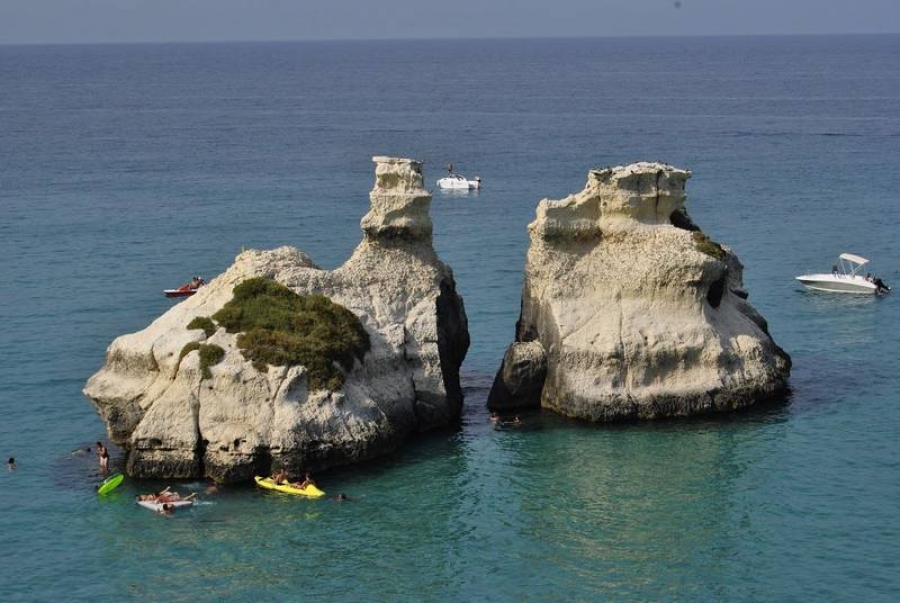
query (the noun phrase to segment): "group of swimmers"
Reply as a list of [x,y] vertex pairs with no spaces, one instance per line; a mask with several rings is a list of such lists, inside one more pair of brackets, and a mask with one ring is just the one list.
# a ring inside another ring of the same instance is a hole
[[522,422],[520,417],[517,413],[512,420],[504,421],[500,415],[496,412],[492,412],[490,416],[490,421],[495,424],[500,425],[521,425]]
[[878,277],[867,273],[865,277],[866,281],[870,282],[876,286],[876,292],[886,292],[891,289]]
[[168,487],[158,493],[144,494],[139,494],[135,496],[135,502],[149,502],[163,505],[156,511],[161,514],[172,514],[177,506],[173,503],[186,501],[190,501],[198,493],[193,493],[183,498],[179,493],[170,491],[170,487]]

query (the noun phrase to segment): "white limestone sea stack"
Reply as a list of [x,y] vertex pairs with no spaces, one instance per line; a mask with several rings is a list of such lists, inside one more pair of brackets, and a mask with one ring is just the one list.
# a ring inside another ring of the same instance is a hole
[[[364,237],[349,260],[334,271],[320,270],[305,253],[291,247],[241,253],[229,269],[139,332],[117,338],[108,348],[105,366],[89,380],[84,391],[108,426],[109,437],[128,451],[127,472],[134,477],[179,478],[206,476],[224,482],[243,481],[281,466],[291,471],[316,470],[370,458],[396,448],[409,434],[458,422],[463,402],[458,373],[469,344],[466,315],[450,269],[438,259],[432,246],[431,195],[423,189],[422,164],[408,159],[376,157],[376,183],[370,194],[371,209],[361,222]],[[345,372],[343,385],[334,390],[309,388],[307,366],[256,367],[242,355],[237,335],[219,326],[209,335],[202,329],[187,329],[193,318],[212,316],[232,299],[234,287],[256,276],[274,280],[300,295],[319,294],[348,309],[358,318],[368,336],[370,349]],[[184,346],[192,342],[221,347],[225,354],[204,378],[198,350],[180,357]]]
[[791,364],[788,355],[773,342],[764,319],[749,305],[742,281],[743,267],[731,250],[710,240],[691,222],[684,208],[685,183],[692,173],[664,164],[643,162],[591,171],[585,190],[561,200],[541,200],[535,221],[529,225],[530,241],[525,270],[521,311],[514,344],[507,351],[489,397],[489,407],[499,410],[539,405],[569,416],[592,421],[608,421],[679,416],[736,409],[785,393]]

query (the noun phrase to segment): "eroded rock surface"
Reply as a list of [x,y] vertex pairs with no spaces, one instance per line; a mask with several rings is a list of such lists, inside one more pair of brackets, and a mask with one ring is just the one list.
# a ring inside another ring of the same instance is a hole
[[541,405],[569,416],[595,421],[675,416],[735,409],[785,392],[791,359],[770,338],[765,320],[748,304],[742,280],[742,266],[731,250],[709,240],[689,218],[684,207],[684,187],[691,173],[665,164],[641,163],[591,171],[584,191],[558,201],[544,200],[538,204],[536,220],[529,225],[530,243],[526,261],[521,314],[514,344],[506,354],[488,401],[492,409]]
[[[117,338],[108,348],[105,366],[89,380],[84,391],[107,424],[111,439],[128,450],[127,470],[133,477],[210,477],[223,481],[245,480],[283,466],[296,473],[366,459],[393,449],[411,433],[450,424],[459,419],[462,401],[458,372],[469,345],[466,316],[450,269],[439,260],[432,247],[429,193],[423,189],[421,163],[406,159],[375,157],[376,175],[369,213],[361,220],[364,237],[349,260],[335,271],[320,270],[305,253],[291,247],[241,253],[228,270],[139,332]],[[300,294],[321,294],[354,312],[370,337],[371,349],[347,374],[344,385],[337,391],[309,391],[304,366],[272,367],[259,372],[236,346],[237,335],[219,328],[208,338],[203,330],[185,328],[196,317],[211,316],[231,299],[234,286],[252,277],[269,277]],[[224,359],[210,369],[212,377],[203,380],[197,352],[188,353],[179,363],[179,351],[192,340],[224,348]]]

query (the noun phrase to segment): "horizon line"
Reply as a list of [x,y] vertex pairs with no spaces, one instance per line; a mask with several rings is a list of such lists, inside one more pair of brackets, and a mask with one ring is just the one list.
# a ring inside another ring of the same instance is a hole
[[90,46],[113,45],[220,44],[266,44],[358,42],[362,43],[383,42],[437,42],[460,41],[571,40],[615,39],[637,39],[736,38],[802,37],[806,38],[825,37],[879,37],[900,35],[900,30],[880,32],[789,33],[742,33],[720,34],[621,34],[599,35],[545,36],[468,36],[464,37],[436,36],[426,38],[412,37],[378,38],[316,38],[296,39],[284,38],[262,39],[229,39],[183,40],[81,41],[0,42],[0,47],[25,46]]

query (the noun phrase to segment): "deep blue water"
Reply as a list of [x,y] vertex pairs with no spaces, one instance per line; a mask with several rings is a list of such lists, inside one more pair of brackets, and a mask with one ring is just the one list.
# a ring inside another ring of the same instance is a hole
[[[840,251],[862,254],[890,284],[899,281],[897,172],[900,155],[900,36],[850,36],[94,46],[0,46],[0,456],[18,458],[18,471],[0,473],[0,599],[283,600],[565,600],[892,601],[900,588],[900,464],[898,456],[897,299],[832,296],[798,290],[793,275],[829,268]],[[329,493],[348,492],[352,502],[303,501],[236,486],[202,498],[205,504],[167,519],[131,505],[133,493],[160,486],[129,481],[112,496],[98,501],[96,459],[70,453],[105,436],[104,427],[80,391],[115,336],[140,329],[171,305],[159,292],[198,273],[209,278],[227,267],[242,247],[300,246],[325,268],[339,265],[357,244],[373,178],[372,154],[422,158],[431,183],[451,160],[462,173],[485,180],[479,194],[434,196],[435,248],[454,271],[468,313],[472,345],[465,366],[466,408],[461,431],[428,435],[381,461],[320,475],[320,483]],[[522,428],[493,429],[483,406],[492,374],[515,331],[527,234],[537,201],[579,191],[590,167],[658,159],[693,170],[687,205],[694,220],[712,237],[733,247],[746,266],[745,283],[777,342],[794,357],[791,400],[731,416],[611,427],[584,425],[545,414],[527,415]]]

